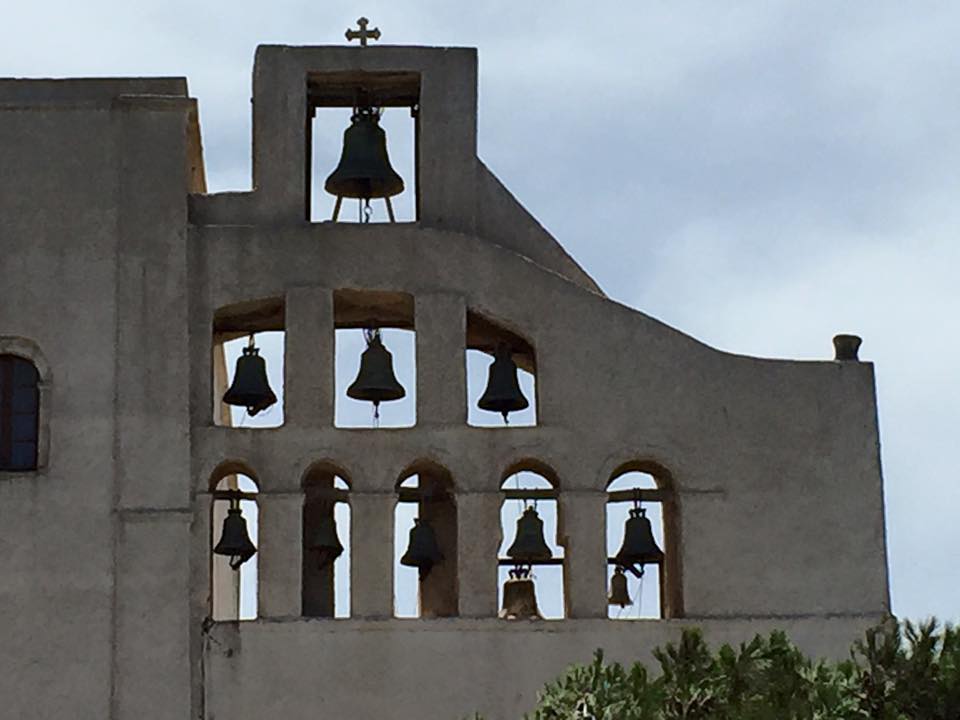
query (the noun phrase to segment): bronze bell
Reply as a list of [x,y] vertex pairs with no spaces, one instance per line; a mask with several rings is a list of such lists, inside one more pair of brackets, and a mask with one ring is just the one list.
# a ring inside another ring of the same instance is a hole
[[627,568],[632,568],[637,565],[642,567],[647,564],[660,564],[664,558],[664,554],[657,544],[652,531],[652,527],[644,509],[637,507],[630,509],[630,515],[625,525],[624,539],[621,548],[615,557],[617,563]]
[[621,566],[616,566],[610,585],[610,593],[608,599],[609,605],[616,605],[622,608],[632,604],[632,600],[629,595],[627,579]]
[[434,530],[426,521],[416,518],[410,531],[408,547],[401,559],[400,563],[405,566],[418,568],[420,572],[420,580],[425,579],[434,565],[439,564],[443,559],[443,555],[439,548]]
[[529,571],[524,569],[516,568],[510,571],[510,576],[504,585],[502,609],[499,614],[500,618],[513,620],[520,619],[537,620],[542,619],[538,606],[534,581],[529,575]]
[[224,521],[221,538],[212,551],[216,554],[230,557],[230,567],[235,570],[252,557],[257,551],[248,534],[245,520],[238,504],[233,502]]
[[376,407],[382,402],[396,400],[405,397],[405,390],[395,377],[392,365],[392,355],[382,343],[379,328],[367,332],[367,347],[362,354],[360,367],[357,377],[347,390],[347,395],[353,399],[373,402]]
[[537,512],[532,506],[528,506],[522,516],[518,519],[515,539],[507,552],[507,556],[519,564],[532,564],[552,559],[552,553],[544,538],[543,523]]
[[368,200],[372,198],[388,198],[401,193],[404,188],[403,180],[392,168],[387,153],[385,132],[379,125],[379,113],[372,108],[364,107],[356,110],[351,119],[351,124],[344,132],[342,153],[338,166],[325,181],[325,190],[334,196]]
[[250,335],[249,345],[243,351],[236,364],[233,382],[222,398],[224,403],[235,406],[245,407],[249,415],[253,416],[277,402],[276,396],[270,387],[267,378],[265,360],[259,356],[259,349],[254,346],[254,336]]
[[318,559],[318,567],[322,568],[334,562],[342,553],[344,548],[339,540],[334,517],[331,513],[320,517],[308,543],[308,549],[314,552]]
[[522,393],[517,376],[518,370],[513,360],[510,348],[504,344],[500,344],[496,349],[494,359],[489,368],[488,383],[484,393],[478,402],[478,407],[484,410],[502,413],[505,423],[509,412],[524,410],[529,406],[528,400]]

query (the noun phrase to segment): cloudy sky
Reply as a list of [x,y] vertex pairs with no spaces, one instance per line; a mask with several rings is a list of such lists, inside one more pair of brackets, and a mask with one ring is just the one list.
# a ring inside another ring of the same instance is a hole
[[960,5],[954,2],[652,2],[625,3],[448,1],[393,2],[143,0],[7,3],[0,28],[0,76],[185,75],[200,105],[210,189],[249,188],[249,95],[253,52],[258,43],[324,44],[342,42],[342,31],[363,13],[384,31],[383,43],[476,46],[480,52],[480,155],[611,296],[725,350],[771,357],[828,358],[836,331],[863,335],[862,357],[876,362],[895,612],[912,618],[932,614],[960,620],[960,363],[958,267],[960,263]]

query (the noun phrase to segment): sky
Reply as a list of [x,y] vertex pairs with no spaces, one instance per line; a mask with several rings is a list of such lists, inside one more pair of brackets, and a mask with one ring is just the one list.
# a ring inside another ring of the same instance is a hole
[[9,3],[0,26],[0,76],[185,75],[199,103],[210,190],[242,190],[250,187],[250,79],[254,49],[259,43],[338,44],[361,12],[383,31],[382,43],[476,46],[480,57],[479,153],[485,162],[611,296],[723,350],[776,358],[829,359],[833,334],[850,331],[864,337],[861,357],[876,363],[894,612],[902,616],[960,619],[960,472],[956,452],[960,429],[960,289],[955,278],[960,261],[960,52],[960,3],[856,1],[842,3],[641,1],[632,3],[431,1],[305,2],[88,0],[84,3]]

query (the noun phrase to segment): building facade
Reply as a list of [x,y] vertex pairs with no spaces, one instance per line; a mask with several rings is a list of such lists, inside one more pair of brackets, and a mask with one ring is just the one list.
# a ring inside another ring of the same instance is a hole
[[[460,718],[478,710],[492,720],[514,719],[533,706],[540,685],[600,647],[617,660],[642,659],[686,625],[701,626],[712,641],[739,641],[781,627],[812,655],[842,656],[853,638],[890,614],[873,367],[859,360],[811,362],[760,359],[721,352],[609,298],[476,157],[477,57],[472,48],[261,46],[253,75],[253,191],[207,194],[197,106],[183,79],[0,80],[0,360],[8,358],[0,477],[0,697],[9,718],[140,719]],[[367,92],[382,106],[411,108],[416,128],[416,216],[410,222],[311,222],[310,119],[316,108],[352,106]],[[564,583],[562,620],[500,619],[498,568],[504,481],[520,470],[542,475],[556,504]],[[334,336],[338,327],[398,327],[416,331],[416,425],[401,429],[334,426]],[[619,623],[608,616],[607,509],[611,482],[629,472],[646,473],[657,485],[642,497],[663,504],[661,618]],[[284,423],[273,429],[229,426],[220,399],[227,382],[222,342],[265,330],[284,332]],[[403,477],[443,488],[446,511],[434,511],[417,495],[421,517],[432,517],[446,559],[420,587],[421,618],[394,618],[394,511]],[[464,353],[505,345],[537,381],[535,426],[469,426]],[[211,551],[219,535],[218,490],[241,474],[255,481],[258,512],[258,618],[236,621],[236,578]],[[329,496],[350,506],[350,618],[329,618],[331,578],[306,561],[312,487],[334,490],[334,475],[345,485]]]

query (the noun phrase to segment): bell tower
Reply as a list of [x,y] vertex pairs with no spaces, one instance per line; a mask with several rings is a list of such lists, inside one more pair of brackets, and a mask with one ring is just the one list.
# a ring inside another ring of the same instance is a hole
[[[206,192],[197,108],[183,79],[0,80],[0,168],[18,168],[0,176],[0,255],[9,266],[0,288],[0,557],[0,615],[10,629],[0,644],[0,694],[11,717],[131,720],[164,720],[466,717],[478,710],[489,720],[514,720],[532,707],[539,687],[600,647],[615,661],[636,661],[692,624],[720,643],[782,628],[810,655],[844,656],[851,640],[890,614],[873,366],[858,359],[859,338],[838,336],[835,357],[803,362],[728,354],[609,298],[477,156],[477,52],[471,48],[381,45],[381,31],[362,18],[343,46],[259,46],[253,62],[252,187],[238,192]],[[409,114],[413,125],[412,171],[402,165],[384,113]],[[328,136],[314,132],[314,115],[333,107],[347,119]],[[337,411],[350,401],[368,410],[363,423],[340,423]],[[388,426],[381,418],[406,401],[408,421]],[[343,334],[354,334],[347,372],[338,361]],[[331,148],[329,167],[312,167],[316,144]],[[333,211],[318,218],[310,204],[329,193]],[[413,193],[412,218],[389,209]],[[413,589],[412,608],[398,606],[402,589]]]

